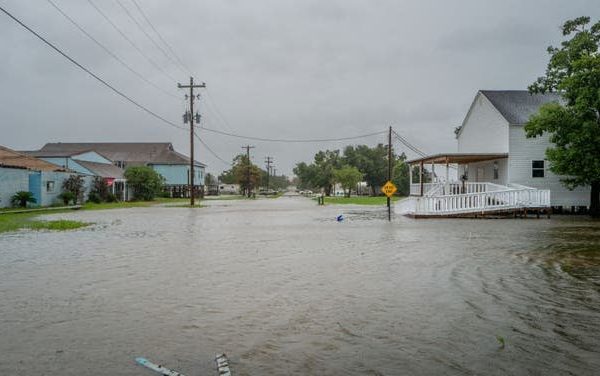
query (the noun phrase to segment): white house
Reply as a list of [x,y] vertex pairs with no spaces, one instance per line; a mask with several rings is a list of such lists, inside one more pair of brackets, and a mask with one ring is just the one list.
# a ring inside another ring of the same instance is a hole
[[[432,155],[408,161],[411,166],[418,166],[421,178],[426,168],[433,173],[433,182],[413,182],[411,173],[411,197],[400,205],[398,209],[405,214],[429,216],[507,211],[526,208],[575,207],[590,206],[590,189],[586,186],[570,191],[560,181],[560,177],[550,171],[548,162],[545,158],[545,151],[551,145],[547,135],[535,138],[527,138],[523,127],[532,114],[536,114],[542,104],[561,100],[560,96],[554,93],[533,95],[523,90],[495,91],[481,90],[476,95],[462,124],[456,132],[458,152]],[[458,170],[451,174],[451,166]],[[460,178],[453,181],[452,175]]]

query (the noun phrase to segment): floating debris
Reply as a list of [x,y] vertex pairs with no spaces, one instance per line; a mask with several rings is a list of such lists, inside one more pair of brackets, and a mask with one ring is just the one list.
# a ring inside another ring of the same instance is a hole
[[342,222],[344,220],[344,216],[341,214],[336,217],[337,222]]
[[221,376],[231,376],[231,372],[229,368],[229,361],[226,356],[225,354],[218,354],[215,359],[217,366],[218,375]]
[[142,357],[139,357],[135,359],[137,363],[149,369],[159,373],[163,375],[164,376],[184,376],[184,375],[178,372],[169,369],[161,365],[160,365],[153,363],[146,359]]

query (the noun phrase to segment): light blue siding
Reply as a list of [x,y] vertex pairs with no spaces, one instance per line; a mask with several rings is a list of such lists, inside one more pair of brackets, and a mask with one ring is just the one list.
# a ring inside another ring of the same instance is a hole
[[11,198],[17,191],[29,191],[29,177],[30,171],[22,169],[8,168],[0,167],[0,207],[11,207]]
[[[189,166],[185,165],[168,165],[159,164],[151,166],[154,170],[164,177],[166,181],[165,182],[166,185],[184,185],[188,184],[188,178]],[[199,166],[195,166],[194,170],[195,174],[195,185],[204,185],[204,167]]]
[[41,190],[41,172],[30,172],[28,186],[28,191],[32,193],[36,201],[35,200],[35,205],[43,205],[42,201]]
[[[71,158],[57,157],[43,157],[39,159],[41,159],[48,162],[58,166],[72,170],[82,174],[91,175],[95,175],[90,171],[81,165]],[[106,160],[103,157],[100,161],[100,163],[112,163]],[[85,153],[91,156],[93,155],[89,153]],[[96,155],[98,153],[92,153]]]
[[78,154],[71,157],[71,159],[76,159],[84,161],[94,162],[101,163],[112,164],[112,161],[102,156],[96,152],[92,151],[91,151],[83,153],[79,154]]

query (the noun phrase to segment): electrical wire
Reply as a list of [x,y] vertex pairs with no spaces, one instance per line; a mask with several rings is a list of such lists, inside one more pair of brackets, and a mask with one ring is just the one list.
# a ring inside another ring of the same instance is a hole
[[115,93],[123,98],[135,106],[166,124],[175,128],[182,129],[186,129],[166,119],[139,103],[122,92],[72,58],[49,41],[28,26],[5,9],[0,4],[0,10],[8,16],[51,48],[57,52],[76,66],[107,87]]
[[191,70],[185,65],[168,42],[165,40],[161,34],[154,26],[136,0],[131,0],[139,12],[151,28],[176,59],[180,65],[184,69],[191,74]]
[[131,40],[98,6],[91,0],[87,0],[88,3],[109,23],[121,36],[125,40],[156,69],[160,72],[172,82],[176,82],[176,79],[170,75],[153,60],[138,47],[136,43]]
[[196,132],[194,132],[194,136],[214,157],[225,165],[229,166],[232,164],[231,163],[222,158],[217,154],[206,144],[204,140],[203,140],[198,136]]
[[163,88],[152,82],[143,76],[124,61],[117,55],[88,32],[78,23],[71,17],[67,14],[55,3],[51,0],[46,1],[53,7],[65,18],[98,46],[104,50],[108,54],[128,70],[142,80],[155,88],[160,91],[164,94],[174,98],[179,99],[180,97],[174,94],[169,92]]
[[250,140],[268,142],[293,143],[307,143],[328,142],[332,142],[350,140],[364,138],[372,136],[379,135],[386,133],[388,131],[383,131],[360,135],[356,136],[337,138],[313,139],[277,139],[257,137],[247,136],[240,135],[199,126],[198,128],[206,131],[226,136]]
[[177,66],[182,72],[187,74],[187,71],[181,68],[177,64],[177,62],[173,60],[161,46],[155,41],[135,18],[128,9],[124,5],[120,0],[115,0],[120,7],[133,22],[138,28],[151,42],[157,49],[159,49],[166,58]]

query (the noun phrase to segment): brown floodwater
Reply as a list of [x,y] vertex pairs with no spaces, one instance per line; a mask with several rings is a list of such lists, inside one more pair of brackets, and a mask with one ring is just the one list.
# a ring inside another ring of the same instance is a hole
[[[388,224],[384,207],[334,206],[318,207],[312,200],[296,197],[250,201],[215,201],[200,209],[158,207],[118,210],[77,212],[48,216],[95,222],[93,227],[67,232],[22,232],[0,235],[0,375],[153,375],[133,362],[140,355],[188,375],[215,375],[214,356],[222,351],[229,355],[234,375],[461,375],[484,374],[529,375],[593,375],[600,371],[600,222],[578,217],[555,217],[551,219],[457,220],[414,220],[400,217]],[[340,213],[346,217],[341,223],[334,219]]]

